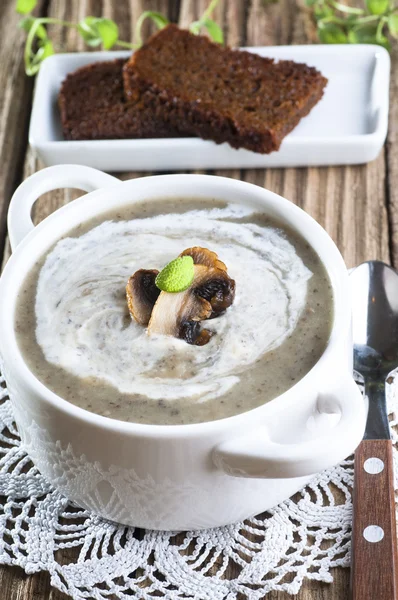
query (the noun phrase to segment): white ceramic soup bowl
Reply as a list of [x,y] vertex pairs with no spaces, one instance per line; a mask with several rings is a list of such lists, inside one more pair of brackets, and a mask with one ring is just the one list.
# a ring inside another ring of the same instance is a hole
[[[0,280],[0,355],[21,438],[34,462],[47,479],[73,501],[109,519],[145,528],[179,530],[220,526],[260,513],[292,495],[316,473],[339,462],[350,454],[361,440],[365,425],[366,407],[352,377],[352,352],[348,274],[339,251],[321,226],[295,205],[271,192],[245,182],[205,175],[172,175],[149,177],[121,182],[111,176],[85,166],[61,165],[43,170],[30,177],[17,189],[10,205],[8,226],[13,253]],[[317,252],[328,271],[334,293],[334,317],[330,340],[324,353],[309,373],[284,394],[258,408],[236,416],[200,424],[165,426],[128,423],[96,415],[71,404],[48,389],[29,370],[18,348],[13,323],[18,292],[28,271],[58,239],[81,222],[117,207],[149,199],[178,198],[186,196],[252,204],[297,230]],[[63,187],[80,188],[90,193],[59,209],[35,228],[29,214],[35,201],[44,192]]]

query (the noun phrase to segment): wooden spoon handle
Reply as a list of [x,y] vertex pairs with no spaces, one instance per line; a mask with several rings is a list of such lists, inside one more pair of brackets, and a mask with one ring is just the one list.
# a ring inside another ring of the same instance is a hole
[[352,551],[351,580],[352,600],[398,600],[397,553],[397,539],[395,509],[393,460],[391,440],[365,440],[359,446],[355,454]]

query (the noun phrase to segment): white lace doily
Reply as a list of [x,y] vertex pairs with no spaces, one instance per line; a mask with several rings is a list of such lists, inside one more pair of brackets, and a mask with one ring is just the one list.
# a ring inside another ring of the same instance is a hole
[[[316,476],[305,489],[265,514],[235,525],[206,531],[178,533],[145,531],[118,525],[77,507],[49,485],[34,466],[21,445],[4,381],[0,375],[0,563],[21,566],[27,574],[44,570],[49,572],[52,585],[76,600],[106,600],[110,598],[149,600],[156,598],[171,600],[216,600],[259,599],[272,590],[280,590],[293,594],[299,591],[304,578],[332,582],[331,567],[349,566],[351,515],[351,488],[353,480],[353,463],[351,459]],[[398,382],[389,377],[387,396],[392,427],[397,425]],[[393,428],[393,442],[397,445],[398,437]]]

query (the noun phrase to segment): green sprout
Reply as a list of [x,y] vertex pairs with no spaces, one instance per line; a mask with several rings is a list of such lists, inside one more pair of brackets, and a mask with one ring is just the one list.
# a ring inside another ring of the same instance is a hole
[[[32,76],[38,73],[42,62],[49,56],[55,53],[54,47],[47,31],[46,25],[56,25],[76,29],[86,44],[91,47],[102,47],[105,51],[115,47],[125,48],[134,50],[142,46],[142,27],[145,21],[149,18],[159,30],[169,24],[169,20],[159,12],[153,11],[144,11],[137,21],[135,31],[135,43],[126,42],[119,39],[119,30],[117,24],[112,19],[87,16],[78,23],[69,22],[54,18],[40,17],[36,18],[30,14],[37,5],[37,0],[17,0],[16,11],[23,16],[18,26],[27,33],[24,55],[25,70],[27,75]],[[223,43],[223,33],[220,27],[209,17],[220,0],[212,0],[199,20],[191,24],[190,31],[196,35],[200,34],[202,28],[206,28],[212,40],[218,43]]]
[[352,43],[350,44],[363,43],[380,45],[389,50],[391,45],[387,34],[394,38],[398,38],[398,6],[394,5],[392,0],[365,0],[364,8],[351,7],[334,0],[306,0],[306,5],[311,8],[316,22],[318,38],[322,43],[331,44]]

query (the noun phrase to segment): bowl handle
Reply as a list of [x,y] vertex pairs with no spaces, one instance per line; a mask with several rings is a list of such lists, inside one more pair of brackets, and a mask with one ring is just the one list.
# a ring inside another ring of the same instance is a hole
[[[294,421],[294,428],[299,428],[298,434],[304,434],[304,441],[289,443],[279,443],[272,439],[273,428],[271,423],[267,426],[261,427],[247,435],[223,442],[213,450],[213,459],[217,467],[229,475],[239,477],[272,478],[284,478],[309,476],[339,463],[354,451],[362,439],[365,427],[367,411],[366,404],[360,391],[350,374],[345,377],[338,390],[318,394],[312,413],[302,416],[298,423]],[[289,414],[283,415],[279,414],[280,424],[285,423],[288,430]],[[287,430],[285,438],[290,436]]]
[[31,211],[35,202],[42,194],[60,188],[75,188],[89,192],[120,183],[120,180],[99,170],[87,166],[66,164],[49,167],[41,170],[27,178],[16,190],[11,200],[8,212],[8,230],[12,251],[19,244],[34,227],[31,216]]

